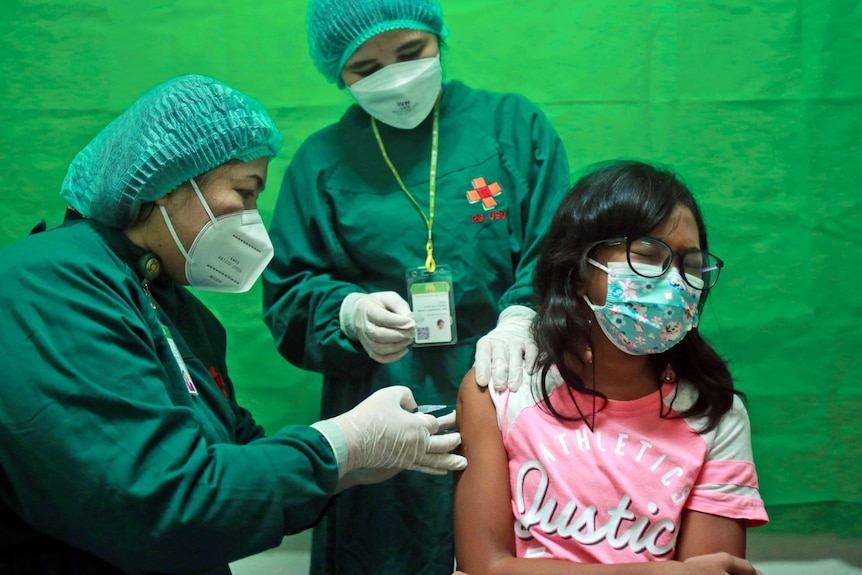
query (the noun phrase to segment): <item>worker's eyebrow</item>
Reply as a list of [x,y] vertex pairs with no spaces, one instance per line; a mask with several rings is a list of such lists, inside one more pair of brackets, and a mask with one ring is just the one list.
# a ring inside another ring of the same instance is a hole
[[427,44],[428,39],[424,37],[420,37],[406,42],[397,48],[395,51],[400,53],[401,52],[410,51],[416,48],[420,48]]

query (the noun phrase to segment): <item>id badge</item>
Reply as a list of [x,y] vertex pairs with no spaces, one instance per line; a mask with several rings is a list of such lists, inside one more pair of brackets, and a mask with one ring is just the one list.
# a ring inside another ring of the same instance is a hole
[[457,342],[457,331],[454,306],[453,279],[451,269],[447,266],[437,266],[434,273],[428,273],[425,267],[409,268],[406,273],[409,302],[416,325],[416,332],[414,340],[414,347],[442,345],[450,345]]
[[181,371],[188,390],[191,395],[198,395],[198,393],[188,370],[180,352],[167,326],[161,325],[163,332],[167,339],[170,348],[176,362]]

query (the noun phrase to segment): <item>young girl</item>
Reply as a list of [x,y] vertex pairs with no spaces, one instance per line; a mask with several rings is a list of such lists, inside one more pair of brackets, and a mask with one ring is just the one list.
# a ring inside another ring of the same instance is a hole
[[456,547],[458,568],[473,575],[494,574],[753,574],[757,571],[744,558],[746,528],[767,523],[751,453],[749,419],[725,362],[699,334],[697,324],[710,289],[715,285],[724,262],[709,252],[702,215],[689,190],[669,172],[637,161],[600,164],[574,186],[555,214],[533,279],[538,311],[532,330],[541,354],[530,387],[515,393],[476,386],[474,372],[467,373],[459,391],[458,421],[469,466],[457,479],[455,494]]

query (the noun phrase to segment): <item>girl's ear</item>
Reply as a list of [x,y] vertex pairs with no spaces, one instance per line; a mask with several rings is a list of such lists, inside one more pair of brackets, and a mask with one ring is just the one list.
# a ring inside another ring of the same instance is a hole
[[587,294],[587,287],[588,283],[586,279],[580,276],[574,283],[576,294],[579,298]]
[[577,278],[576,275],[575,269],[569,269],[567,279],[567,288],[566,290],[567,294],[571,294],[571,288],[574,287],[575,295],[580,298],[586,294],[586,282],[582,279]]

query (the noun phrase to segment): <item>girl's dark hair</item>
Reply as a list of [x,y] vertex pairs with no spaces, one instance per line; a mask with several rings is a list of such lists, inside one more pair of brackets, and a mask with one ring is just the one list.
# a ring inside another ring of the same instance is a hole
[[[689,208],[696,222],[701,250],[709,250],[702,215],[691,192],[674,174],[663,168],[631,160],[609,162],[595,165],[573,186],[555,213],[534,273],[533,285],[538,314],[533,324],[533,335],[539,349],[538,365],[542,373],[542,393],[545,406],[559,419],[578,420],[586,418],[563,416],[551,404],[546,385],[547,374],[554,365],[570,389],[606,400],[603,394],[587,387],[582,377],[571,366],[574,361],[584,368],[583,351],[587,346],[594,348],[588,321],[592,313],[577,292],[586,281],[590,248],[604,239],[645,236],[669,217],[678,206]],[[681,417],[705,417],[707,421],[703,431],[710,431],[732,406],[734,394],[743,395],[734,390],[732,377],[726,363],[695,328],[679,343],[666,352],[648,356],[656,373],[656,388],[660,388],[659,375],[669,363],[680,378],[688,380],[697,390],[697,398],[691,407],[679,413]],[[701,295],[701,310],[707,296],[706,289]]]

